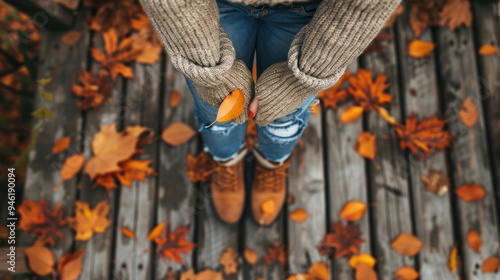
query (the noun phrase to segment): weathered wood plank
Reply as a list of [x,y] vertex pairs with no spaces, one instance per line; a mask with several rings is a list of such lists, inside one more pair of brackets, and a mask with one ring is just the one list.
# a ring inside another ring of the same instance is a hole
[[[393,128],[374,111],[368,113],[367,124],[367,130],[377,137],[376,143],[377,155],[374,161],[369,161],[368,168],[368,180],[370,188],[370,204],[376,205],[371,209],[374,225],[373,231],[374,255],[378,261],[377,266],[378,274],[380,279],[390,279],[396,270],[403,266],[414,266],[414,259],[400,255],[389,245],[400,233],[413,233],[410,204],[409,189],[407,178],[408,174],[406,168],[401,168],[406,162],[405,154],[399,147]],[[384,55],[373,53],[364,56],[362,60],[363,66],[367,69],[373,69],[373,78],[380,74],[385,74],[388,81],[391,85],[387,92],[393,96],[393,100],[388,110],[395,119],[401,122],[401,103],[395,45],[395,40],[391,39],[383,42],[387,47]],[[384,32],[394,34],[393,29]]]
[[[351,106],[351,104],[339,105],[338,113],[329,108],[325,113],[326,149],[328,160],[327,165],[329,202],[328,209],[330,216],[329,224],[340,221],[339,214],[346,203],[354,200],[362,202],[368,206],[368,198],[366,176],[365,160],[358,154],[354,148],[356,141],[363,129],[361,119],[348,124],[341,123],[339,117],[341,112]],[[333,261],[333,265],[332,276],[336,279],[352,279],[354,271],[348,264],[348,258],[341,258]],[[367,253],[371,254],[371,247],[369,218],[368,211],[358,223],[362,232],[362,239],[365,240],[360,249],[360,253]],[[358,63],[354,62],[347,69],[354,74],[358,71]]]
[[[470,28],[461,27],[454,31],[450,31],[448,27],[440,27],[436,31],[438,47],[440,90],[444,106],[444,115],[449,121],[448,127],[450,131],[456,138],[450,150],[450,160],[451,177],[456,188],[464,184],[478,183],[486,190],[486,195],[480,202],[468,203],[456,198],[460,216],[459,223],[463,255],[463,265],[465,277],[469,279],[498,279],[499,273],[482,274],[481,265],[485,258],[498,254],[499,250],[498,221],[496,215],[496,211],[489,158],[485,132],[485,125],[476,69],[474,42]],[[461,108],[463,102],[467,97],[473,100],[478,110],[479,118],[476,124],[470,129],[460,121],[457,114]],[[470,229],[475,229],[480,235],[482,239],[481,253],[475,253],[467,244],[467,235]]]
[[13,6],[17,9],[23,12],[32,17],[35,23],[36,24],[41,27],[53,29],[66,29],[71,27],[75,21],[70,11],[61,5],[57,3],[53,0],[4,0],[8,3]]
[[[69,156],[80,153],[81,137],[80,133],[83,119],[77,105],[78,100],[71,92],[71,88],[74,83],[78,83],[78,71],[87,69],[87,48],[89,44],[89,33],[85,32],[86,28],[85,17],[87,13],[82,12],[74,29],[82,32],[82,37],[75,45],[71,46],[62,43],[61,38],[64,34],[63,32],[44,30],[42,36],[42,44],[39,68],[38,67],[39,78],[52,78],[52,82],[40,88],[54,95],[53,101],[43,101],[42,95],[36,93],[35,104],[35,109],[45,105],[53,114],[52,118],[47,120],[46,125],[40,132],[34,149],[30,152],[27,164],[27,172],[23,200],[29,199],[36,201],[42,199],[48,202],[54,207],[60,202],[65,216],[72,216],[77,189],[76,178],[63,182],[54,193],[53,188],[60,179],[60,170],[65,160]],[[56,242],[52,249],[57,259],[71,250],[74,232],[66,227],[62,229],[63,239]],[[64,136],[71,136],[71,142],[67,151],[57,155],[52,155],[52,148],[55,141]],[[21,230],[17,236],[18,250],[23,246],[29,246],[33,244],[36,237]],[[34,118],[31,129],[39,128],[42,121]]]
[[10,246],[11,245],[5,244],[5,246],[0,247],[0,276],[4,275],[5,276],[12,276],[14,275],[30,273],[28,266],[27,258],[24,251],[30,246],[16,246],[15,254],[15,272],[7,270],[12,266],[9,264],[10,260],[10,256],[6,255],[11,253]]
[[[458,279],[458,274],[449,270],[448,265],[450,253],[457,241],[454,234],[452,209],[449,196],[454,194],[449,192],[442,196],[424,190],[425,183],[420,178],[429,174],[429,168],[443,172],[447,176],[446,158],[444,152],[438,150],[435,154],[425,160],[417,160],[410,154],[404,167],[408,170],[414,208],[413,213],[415,221],[415,226],[416,235],[426,246],[417,257],[419,261],[421,279]],[[401,77],[401,93],[404,97],[405,118],[414,114],[420,119],[424,117],[430,117],[435,114],[441,115],[439,105],[438,86],[436,78],[434,55],[429,58],[412,58],[408,55],[407,47],[414,38],[409,22],[408,11],[398,21],[397,27],[399,48],[400,52],[399,61]],[[431,30],[427,29],[420,37],[420,40],[432,42]],[[409,10],[408,5],[405,10]]]
[[[164,222],[168,223],[173,231],[177,226],[189,226],[190,231],[188,235],[187,240],[193,241],[195,237],[195,225],[194,216],[197,209],[194,184],[190,182],[184,169],[187,164],[186,158],[187,154],[197,155],[198,147],[196,136],[186,144],[178,147],[173,147],[160,140],[159,155],[159,184],[156,196],[157,196],[157,219],[156,224]],[[159,133],[170,124],[181,121],[189,125],[196,130],[196,125],[193,113],[193,101],[183,75],[172,67],[171,61],[167,59],[165,72],[162,77],[165,81],[163,107],[161,119],[161,128]],[[155,255],[156,262],[155,273],[155,279],[164,279],[170,267],[176,272],[184,269],[181,265],[162,258],[161,253]],[[170,107],[170,97],[174,89],[179,91],[182,97],[182,101],[178,107],[174,108]],[[185,268],[189,269],[193,267],[192,259],[193,253],[186,255],[182,255]]]
[[[154,262],[151,260],[152,252],[151,242],[147,238],[150,230],[154,227],[156,213],[155,202],[157,176],[148,176],[145,182],[136,181],[132,183],[131,187],[121,186],[117,222],[115,230],[116,237],[115,254],[115,265],[114,275],[119,275],[121,279],[150,279]],[[153,65],[145,65],[135,64],[134,75],[136,79],[127,83],[126,104],[128,111],[125,117],[125,126],[133,126],[138,125],[150,128],[156,137],[159,133],[158,121],[160,112],[160,61]],[[160,139],[144,147],[145,152],[136,158],[143,160],[153,160],[151,166],[157,173],[159,164],[156,159]],[[132,239],[122,234],[121,228],[132,229],[137,237]]]
[[286,204],[285,207],[288,206],[288,213],[301,209],[305,210],[309,215],[306,221],[302,223],[298,223],[287,217],[288,233],[289,269],[292,273],[298,272],[306,273],[308,268],[311,263],[320,262],[328,264],[328,257],[320,254],[317,248],[326,233],[326,207],[323,150],[323,142],[321,114],[315,115],[311,114],[306,128],[301,138],[301,145],[297,145],[294,156],[288,173],[293,175],[288,178],[288,194],[296,198],[292,204]]

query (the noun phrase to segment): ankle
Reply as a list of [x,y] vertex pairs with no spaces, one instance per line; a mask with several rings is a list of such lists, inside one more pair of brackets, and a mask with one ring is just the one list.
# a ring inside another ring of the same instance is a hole
[[241,149],[233,158],[223,161],[213,160],[219,165],[225,167],[230,167],[234,166],[240,162],[244,159],[248,151],[249,150],[245,147]]

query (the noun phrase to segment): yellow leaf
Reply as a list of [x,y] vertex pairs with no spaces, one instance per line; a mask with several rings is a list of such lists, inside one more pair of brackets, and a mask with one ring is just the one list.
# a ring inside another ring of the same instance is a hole
[[363,263],[369,265],[372,269],[377,261],[369,254],[363,253],[362,254],[358,254],[353,256],[349,259],[348,263],[352,268],[356,269],[359,263]]
[[53,94],[47,92],[43,90],[39,90],[39,92],[46,100],[51,101],[53,100]]
[[46,85],[51,82],[52,78],[48,78],[44,79],[41,79],[37,80],[38,83],[43,86]]
[[49,110],[44,106],[42,106],[37,110],[32,113],[33,116],[40,119],[52,118],[53,115],[51,111]]

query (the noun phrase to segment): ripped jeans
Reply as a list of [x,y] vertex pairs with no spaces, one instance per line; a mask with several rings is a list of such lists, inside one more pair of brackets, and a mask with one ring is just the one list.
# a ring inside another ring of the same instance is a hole
[[[256,7],[233,3],[225,0],[217,0],[220,16],[220,23],[232,41],[236,52],[236,58],[244,61],[248,68],[252,69],[255,52],[257,64],[257,76],[274,63],[286,61],[288,54],[289,48],[295,36],[311,19],[321,0],[314,0],[299,4],[294,4],[272,8],[264,6]],[[224,161],[234,158],[245,144],[246,123],[240,125],[231,121],[218,123],[209,128],[205,128],[216,119],[218,109],[202,100],[198,95],[191,80],[185,78],[194,99],[194,112],[205,146],[205,150],[211,154],[215,160]],[[317,95],[313,95],[306,100],[295,110],[288,115],[275,120],[268,125],[263,127],[257,126],[258,143],[254,146],[267,160],[283,163],[291,154],[294,147],[305,129],[310,112],[309,110]]]

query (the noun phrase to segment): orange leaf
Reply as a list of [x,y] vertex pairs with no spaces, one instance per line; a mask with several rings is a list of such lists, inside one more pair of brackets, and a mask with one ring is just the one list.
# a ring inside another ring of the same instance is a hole
[[196,132],[189,126],[181,122],[177,122],[172,124],[165,128],[162,134],[162,139],[168,144],[174,146],[179,146],[188,142],[192,138],[196,135]]
[[376,136],[368,132],[362,132],[358,138],[357,143],[354,148],[358,153],[360,155],[366,158],[370,159],[374,159],[376,155]]
[[298,223],[301,223],[307,220],[308,216],[308,212],[306,210],[302,209],[297,209],[289,214],[290,219]]
[[340,117],[340,121],[344,123],[350,123],[358,119],[362,114],[364,109],[362,108],[364,107],[356,106],[352,106],[343,111],[343,112]]
[[355,279],[358,280],[377,280],[377,276],[375,272],[371,266],[367,264],[360,262],[362,263],[359,263],[356,270]]
[[446,2],[446,4],[443,9],[439,14],[441,18],[439,24],[443,26],[447,24],[452,31],[459,27],[463,24],[467,27],[471,27],[472,23],[472,14],[470,8],[470,2],[467,0],[451,0]]
[[62,167],[60,172],[61,174],[61,178],[64,180],[68,180],[74,177],[81,169],[84,163],[85,158],[83,154],[77,154],[71,156],[66,159]]
[[491,44],[484,44],[479,50],[479,54],[483,56],[487,56],[492,55],[498,52],[498,47]]
[[58,264],[58,270],[61,280],[77,280],[81,274],[82,268],[82,257],[84,254],[84,249],[80,248],[79,250],[73,253],[68,253],[61,257]]
[[498,270],[500,260],[496,257],[488,257],[483,261],[482,268],[483,273],[488,273],[497,272]]
[[53,253],[48,249],[44,247],[40,246],[29,247],[29,248],[25,249],[25,253],[27,257],[29,266],[31,270],[35,273],[40,276],[46,276],[53,273],[53,267],[55,263],[55,259]]
[[71,138],[67,136],[66,137],[62,137],[57,140],[56,141],[54,144],[52,152],[54,153],[52,154],[57,154],[62,152],[66,150],[70,144]]
[[180,280],[223,280],[223,276],[221,272],[218,272],[207,269],[196,274],[195,274],[193,269],[192,268],[187,271],[182,273],[181,272]]
[[262,218],[264,218],[273,215],[276,210],[276,203],[274,199],[272,198],[268,198],[261,204],[260,209],[263,215],[262,214]]
[[221,253],[220,257],[219,262],[222,266],[224,270],[224,274],[228,275],[232,274],[236,274],[238,269],[238,262],[237,264],[238,253],[231,247],[229,247]]
[[66,44],[71,45],[73,45],[79,41],[81,37],[81,32],[77,31],[70,31],[61,37],[61,41]]
[[130,238],[134,238],[136,237],[134,231],[128,228],[122,227],[120,229],[123,235],[124,234],[126,236]]
[[401,126],[394,117],[390,115],[390,114],[387,110],[382,107],[379,107],[378,110],[379,115],[386,121],[390,124],[393,125]]
[[41,199],[37,202],[25,199],[19,207],[18,211],[21,216],[19,228],[27,232],[39,235],[35,243],[42,245],[47,244],[54,245],[57,238],[63,238],[62,227],[66,225],[66,221],[63,217],[63,212],[60,204],[57,204],[52,212],[50,210],[50,204]]
[[153,240],[160,237],[165,228],[165,222],[163,222],[159,224],[149,233],[148,238],[148,240]]
[[415,58],[419,58],[430,57],[430,53],[434,50],[436,45],[435,43],[423,41],[418,39],[414,39],[408,46],[408,53],[411,57]]
[[194,183],[199,182],[206,182],[210,181],[212,172],[215,167],[214,163],[210,155],[205,152],[201,152],[195,157],[189,154],[187,156],[187,165],[185,168],[190,181]]
[[356,269],[359,263],[363,263],[368,265],[373,268],[376,262],[376,260],[369,254],[364,253],[362,254],[358,254],[353,256],[349,259],[348,263],[352,268]]
[[318,249],[322,255],[329,255],[329,248],[334,248],[335,250],[334,258],[338,259],[344,256],[349,256],[352,254],[357,254],[359,250],[361,245],[365,241],[361,237],[362,233],[360,229],[359,225],[351,223],[344,225],[342,221],[332,223],[332,233],[327,233],[318,247]]
[[480,253],[482,241],[480,235],[473,229],[472,229],[468,232],[467,237],[467,243],[471,249],[478,253]]
[[455,244],[451,251],[449,257],[449,261],[448,266],[450,271],[455,272],[456,272],[457,268],[457,262],[458,264],[457,258],[457,254],[458,252],[457,247]]
[[349,201],[343,208],[339,215],[341,219],[352,222],[357,221],[362,218],[364,214],[366,209],[366,205],[363,203],[359,201]]
[[311,265],[308,270],[309,277],[315,280],[326,280],[330,279],[329,270],[327,266],[323,263],[319,262],[311,264]]
[[391,245],[395,251],[402,255],[409,256],[413,256],[419,253],[423,245],[419,238],[407,233],[401,233],[391,244]]
[[349,76],[348,78],[350,86],[349,85],[348,91],[354,99],[355,103],[363,108],[364,112],[368,112],[377,108],[381,105],[391,103],[392,101],[392,95],[385,93],[390,85],[387,81],[387,77],[383,74],[378,75],[373,82],[373,74],[372,70],[359,69],[359,70],[356,76]]
[[258,256],[256,252],[253,249],[247,248],[244,251],[244,257],[247,262],[252,265],[254,265],[258,260]]
[[102,233],[108,228],[112,221],[106,218],[109,212],[109,207],[108,200],[100,201],[92,211],[89,206],[86,202],[82,202],[76,201],[75,216],[74,218],[68,218],[68,225],[76,231],[75,240],[84,241],[88,240],[92,237],[94,233]]
[[466,125],[466,126],[470,128],[474,126],[474,125],[477,121],[479,116],[478,113],[477,107],[474,101],[469,97],[467,97],[462,104],[461,110],[457,113],[462,123]]
[[467,202],[473,202],[482,200],[486,193],[485,191],[480,185],[476,184],[465,184],[456,189],[455,192],[458,197]]
[[182,98],[180,92],[178,90],[174,90],[171,92],[170,99],[170,105],[173,109],[174,108],[178,107],[181,102]]
[[189,232],[189,228],[186,226],[178,226],[173,232],[170,228],[170,226],[166,226],[166,229],[160,237],[153,238],[153,241],[157,244],[157,248],[158,252],[161,252],[163,259],[170,259],[174,262],[181,264],[183,264],[183,261],[180,254],[187,254],[193,250],[196,246],[196,244],[190,241],[186,240],[187,235]]
[[109,79],[109,73],[105,70],[100,70],[97,76],[90,72],[79,71],[79,82],[83,84],[83,86],[77,85],[72,85],[72,93],[81,99],[78,102],[78,108],[81,110],[95,109],[100,107],[109,96],[111,96],[111,83]]
[[397,280],[414,280],[418,278],[420,274],[411,267],[407,266],[403,266],[396,271],[395,274]]
[[337,82],[334,86],[324,91],[319,93],[317,98],[321,100],[323,105],[324,110],[331,108],[337,111],[337,106],[341,103],[345,101],[350,97],[346,90],[341,90],[345,83],[351,75],[351,71],[346,71],[343,75]]
[[257,66],[254,64],[252,68],[252,76],[255,84],[256,82],[257,84]]
[[219,107],[217,116],[215,121],[207,127],[211,126],[217,122],[221,122],[228,121],[238,118],[242,114],[244,107],[245,102],[245,98],[242,89],[236,89],[225,98]]
[[269,265],[273,264],[277,262],[283,265],[287,265],[288,261],[288,255],[285,249],[285,245],[279,245],[278,242],[274,242],[273,247],[266,247],[267,255],[263,257],[263,259],[264,263]]

